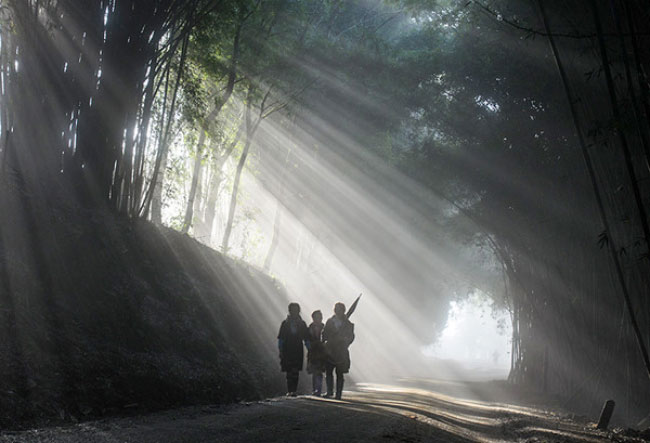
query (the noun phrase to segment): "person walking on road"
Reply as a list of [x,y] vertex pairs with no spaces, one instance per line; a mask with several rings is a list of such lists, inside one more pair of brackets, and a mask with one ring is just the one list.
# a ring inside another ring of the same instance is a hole
[[281,371],[286,372],[287,388],[287,396],[296,396],[299,378],[299,373],[303,368],[304,355],[303,344],[309,349],[310,345],[309,336],[309,331],[306,324],[300,316],[300,304],[291,302],[288,306],[289,313],[286,319],[282,323],[278,335],[278,345],[281,367]]
[[325,371],[326,357],[325,348],[322,339],[322,334],[324,326],[322,311],[318,310],[312,313],[312,318],[313,322],[309,325],[310,343],[310,347],[308,352],[307,365],[307,370],[312,376],[312,394],[316,396],[320,396],[322,392],[323,372]]
[[334,311],[334,316],[328,319],[323,330],[322,338],[325,346],[326,356],[326,378],[327,392],[326,397],[332,397],[334,394],[334,372],[336,372],[336,391],[335,398],[341,400],[344,383],[344,374],[348,373],[351,365],[350,356],[348,348],[355,338],[354,331],[354,324],[350,322],[346,313],[346,308],[344,304],[340,302],[335,304]]

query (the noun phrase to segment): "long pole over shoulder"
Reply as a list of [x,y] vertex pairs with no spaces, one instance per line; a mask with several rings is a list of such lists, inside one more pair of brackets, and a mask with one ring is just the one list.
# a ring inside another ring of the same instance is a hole
[[362,293],[360,293],[356,300],[353,303],[348,310],[346,314],[346,318],[347,316],[348,320],[356,309],[360,299],[362,295]]

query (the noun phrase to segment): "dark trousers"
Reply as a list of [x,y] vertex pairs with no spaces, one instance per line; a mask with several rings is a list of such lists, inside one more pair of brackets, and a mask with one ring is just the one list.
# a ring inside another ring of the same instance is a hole
[[312,383],[313,393],[317,395],[320,395],[322,390],[322,385],[323,377],[322,373],[316,373],[312,374]]
[[336,398],[339,399],[341,398],[344,382],[344,374],[341,368],[335,365],[328,362],[326,365],[326,377],[327,395],[329,396],[333,395],[334,391],[334,380],[333,373],[336,372]]
[[290,393],[295,393],[297,390],[298,383],[299,377],[299,371],[297,370],[291,370],[286,372],[287,386],[287,392]]

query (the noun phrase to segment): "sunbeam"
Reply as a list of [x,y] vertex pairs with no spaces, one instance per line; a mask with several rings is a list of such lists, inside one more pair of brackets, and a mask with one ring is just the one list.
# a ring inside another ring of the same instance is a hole
[[[643,428],[649,425],[650,317],[649,281],[650,107],[647,6],[640,0],[534,1],[363,0],[0,0],[0,393],[0,426],[25,427],[47,419],[68,422],[183,406],[274,400],[250,407],[261,418],[249,429],[234,429],[250,417],[233,405],[233,429],[223,422],[216,436],[268,432],[270,441],[284,441],[265,420],[293,421],[297,410],[324,413],[322,428],[344,442],[345,430],[334,421],[349,422],[360,441],[421,441],[420,434],[446,441],[506,441],[538,438],[603,442],[611,425]],[[635,441],[637,430],[617,431],[619,441]],[[298,422],[292,429],[298,441],[310,440]]]

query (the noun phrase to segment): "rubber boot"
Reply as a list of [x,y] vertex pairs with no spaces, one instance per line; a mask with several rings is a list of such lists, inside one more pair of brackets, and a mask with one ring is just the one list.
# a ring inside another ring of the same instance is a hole
[[313,395],[318,396],[322,395],[321,394],[322,388],[322,373],[320,374],[314,374],[312,375],[312,379]]
[[343,388],[344,383],[344,379],[342,374],[338,375],[337,374],[336,387],[336,399],[339,400],[341,399]]
[[332,397],[334,392],[334,388],[333,383],[334,385],[333,375],[333,371],[328,370],[326,373],[326,386],[327,390],[326,397]]
[[295,396],[298,384],[298,381],[299,375],[297,371],[290,371],[292,372],[287,372],[287,395],[294,396]]

